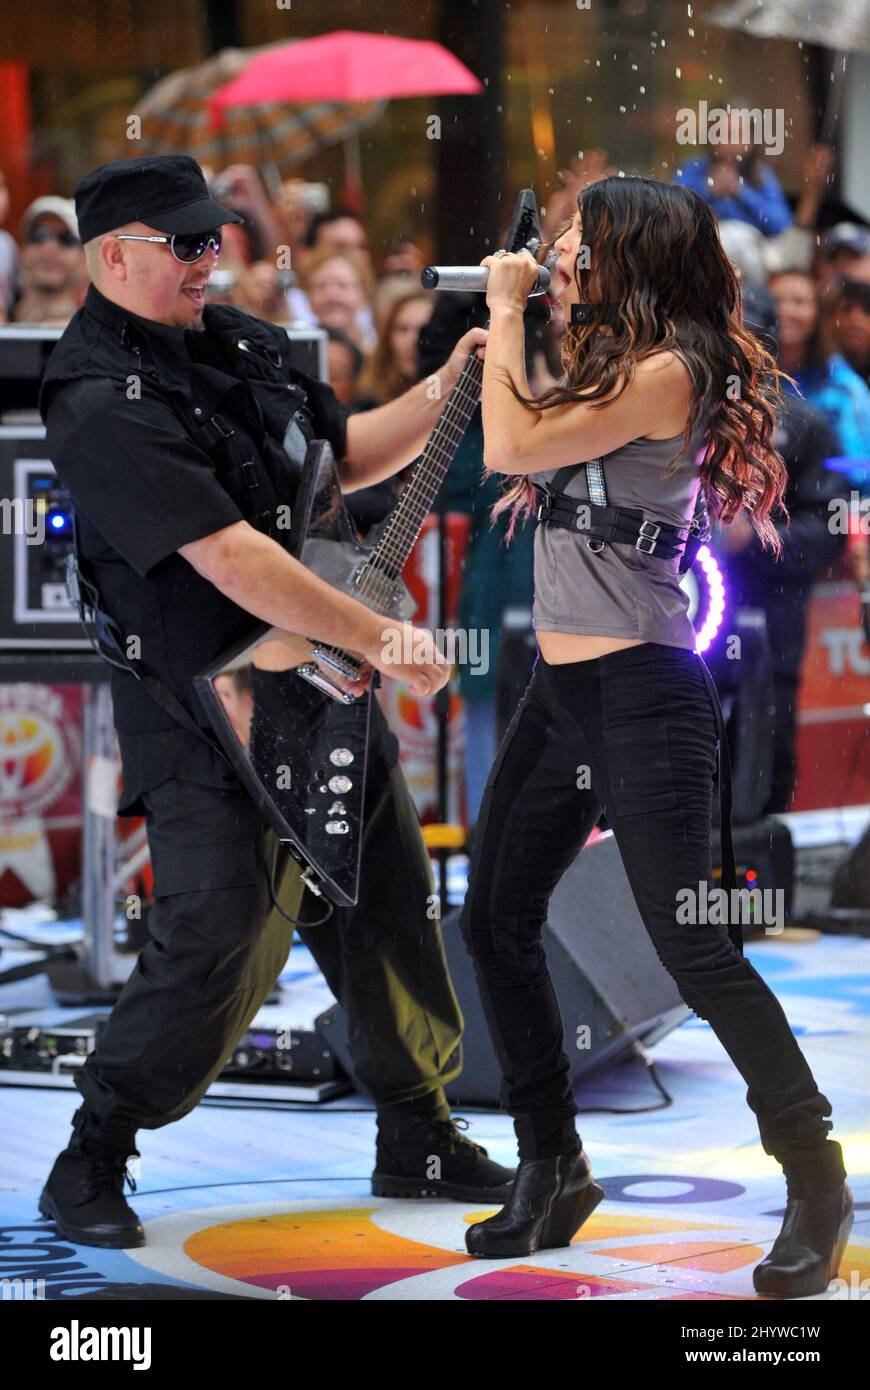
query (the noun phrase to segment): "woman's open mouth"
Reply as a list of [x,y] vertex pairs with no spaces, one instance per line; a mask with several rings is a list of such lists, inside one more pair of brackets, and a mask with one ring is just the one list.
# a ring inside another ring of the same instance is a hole
[[571,278],[561,266],[556,265],[551,272],[551,282],[549,294],[552,299],[557,300],[563,296],[569,284],[572,284]]

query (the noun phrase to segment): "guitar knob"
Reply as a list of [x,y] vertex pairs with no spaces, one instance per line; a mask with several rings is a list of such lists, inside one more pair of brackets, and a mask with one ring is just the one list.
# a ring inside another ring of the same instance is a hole
[[337,766],[348,766],[354,759],[354,754],[350,749],[340,747],[332,750],[329,755],[330,761]]
[[350,828],[349,824],[345,821],[341,820],[326,821],[325,829],[328,834],[345,834],[349,832]]
[[328,787],[334,794],[342,794],[348,792],[352,787],[352,781],[347,776],[341,775],[336,775],[329,779]]

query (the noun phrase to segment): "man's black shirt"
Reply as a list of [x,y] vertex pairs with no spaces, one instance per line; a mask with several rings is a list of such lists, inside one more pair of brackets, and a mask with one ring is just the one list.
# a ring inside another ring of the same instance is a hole
[[[285,334],[241,311],[207,306],[202,331],[162,325],[120,309],[91,285],[84,304],[71,321],[48,362],[40,399],[49,455],[75,506],[81,552],[104,605],[126,638],[139,637],[142,667],[166,685],[203,728],[209,723],[192,687],[193,676],[256,626],[257,619],[224,596],[177,553],[180,547],[244,519],[281,543],[289,532],[276,521],[279,508],[292,504],[297,475],[280,442],[289,417],[295,417],[305,439],[328,439],[338,461],[346,451],[346,412],[329,387],[289,365]],[[140,793],[174,775],[222,786],[233,783],[228,766],[204,741],[175,722],[130,673],[112,670],[112,694],[124,775],[120,812],[141,812]],[[200,431],[216,412],[234,431],[235,466],[201,444]],[[254,350],[241,355],[239,337]]]

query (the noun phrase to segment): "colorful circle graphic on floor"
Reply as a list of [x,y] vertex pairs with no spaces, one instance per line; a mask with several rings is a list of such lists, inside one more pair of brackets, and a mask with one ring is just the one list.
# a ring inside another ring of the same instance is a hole
[[[176,1213],[147,1223],[148,1246],[126,1253],[139,1264],[189,1285],[253,1298],[356,1301],[363,1299],[564,1300],[590,1298],[644,1300],[754,1298],[751,1269],[761,1259],[780,1226],[779,1217],[693,1218],[647,1209],[607,1211],[605,1203],[589,1218],[570,1246],[517,1259],[481,1260],[466,1254],[464,1238],[468,1224],[493,1214],[495,1209],[449,1202],[410,1202],[358,1199],[253,1205],[240,1217],[238,1207]],[[854,1246],[847,1251],[840,1269],[843,1280],[870,1275],[870,1252]]]

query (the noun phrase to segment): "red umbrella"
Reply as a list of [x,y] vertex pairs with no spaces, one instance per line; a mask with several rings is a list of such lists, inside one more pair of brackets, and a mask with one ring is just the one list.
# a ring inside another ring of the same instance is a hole
[[272,102],[361,101],[393,97],[442,94],[474,94],[482,91],[482,83],[453,55],[437,42],[406,39],[359,31],[345,30],[273,48],[253,58],[242,73],[222,88],[211,99],[212,120],[219,129],[225,108],[238,105],[251,106]]

